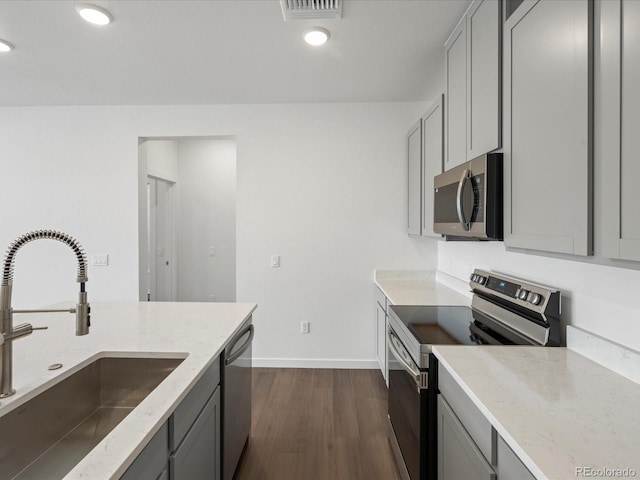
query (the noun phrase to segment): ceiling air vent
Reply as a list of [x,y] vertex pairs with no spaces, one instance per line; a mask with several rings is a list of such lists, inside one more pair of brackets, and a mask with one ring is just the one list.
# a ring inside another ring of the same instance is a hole
[[285,20],[306,19],[337,19],[341,18],[342,12],[342,0],[280,0],[283,15]]

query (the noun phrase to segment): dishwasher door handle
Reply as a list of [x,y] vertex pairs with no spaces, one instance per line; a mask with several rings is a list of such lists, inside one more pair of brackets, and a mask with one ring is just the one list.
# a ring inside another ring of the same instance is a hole
[[242,345],[238,351],[232,354],[228,355],[225,359],[225,365],[229,365],[235,362],[249,347],[253,339],[254,335],[254,327],[252,323],[244,332],[238,336],[238,340],[231,345],[228,352],[234,351],[233,350],[238,341],[249,331],[249,337]]

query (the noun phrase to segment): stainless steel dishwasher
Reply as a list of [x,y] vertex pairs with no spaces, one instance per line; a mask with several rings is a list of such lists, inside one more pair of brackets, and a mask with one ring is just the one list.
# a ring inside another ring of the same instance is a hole
[[251,414],[252,350],[251,345],[254,335],[254,327],[250,316],[244,323],[237,334],[230,342],[224,353],[224,364],[222,372],[223,397],[222,414],[223,418],[222,431],[223,440],[222,447],[222,458],[223,480],[232,480],[234,476],[245,448],[248,442],[251,424]]

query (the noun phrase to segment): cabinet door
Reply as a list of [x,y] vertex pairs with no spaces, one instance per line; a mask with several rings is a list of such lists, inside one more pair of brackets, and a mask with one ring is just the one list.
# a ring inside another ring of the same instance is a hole
[[168,455],[168,426],[166,422],[149,442],[138,456],[122,476],[120,480],[156,480],[161,478],[166,475]]
[[502,437],[498,437],[497,448],[497,471],[499,480],[535,480],[535,478],[522,462],[504,441]]
[[376,349],[377,359],[385,382],[388,382],[387,359],[387,345],[386,313],[382,306],[376,302]]
[[595,81],[596,114],[595,121],[595,151],[596,215],[599,254],[612,258],[640,261],[640,224],[637,213],[640,202],[640,163],[637,158],[640,147],[640,135],[636,134],[640,122],[640,93],[637,87],[640,83],[640,40],[638,35],[640,23],[640,2],[633,0],[609,0],[596,3],[599,37],[596,42]]
[[541,1],[525,0],[504,24],[504,155],[505,201],[504,206],[505,244],[510,247],[583,255],[592,255],[591,131],[590,60],[590,0],[567,0]]
[[475,444],[442,396],[438,395],[438,480],[495,480],[496,476],[492,468]]
[[446,74],[445,115],[446,128],[445,155],[444,171],[466,162],[467,158],[467,150],[466,146],[467,136],[466,130],[467,118],[467,61],[466,20],[464,17],[454,31],[445,45]]
[[429,110],[423,117],[422,121],[423,147],[423,166],[422,164],[423,178],[422,182],[423,190],[422,221],[422,236],[426,236],[441,237],[441,235],[434,233],[433,229],[434,217],[434,184],[433,177],[443,172],[443,166],[444,140],[443,135],[444,131],[443,114],[443,95],[440,95]]
[[170,472],[170,479],[175,480],[221,480],[221,456],[220,441],[221,437],[220,424],[221,420],[220,413],[221,404],[220,399],[220,388],[217,388],[205,406],[178,449],[169,458]]
[[470,8],[467,14],[467,151],[466,159],[470,160],[501,147],[501,119],[502,113],[500,91],[501,93],[501,21],[500,2],[496,0],[477,0]]
[[421,218],[422,214],[421,207],[421,160],[422,156],[421,131],[421,122],[418,122],[410,131],[408,135],[408,235],[421,235]]

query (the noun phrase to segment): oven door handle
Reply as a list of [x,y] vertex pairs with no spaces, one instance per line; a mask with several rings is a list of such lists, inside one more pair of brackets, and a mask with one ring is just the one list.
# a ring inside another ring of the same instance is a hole
[[413,367],[404,357],[398,349],[394,342],[401,342],[396,335],[389,329],[388,337],[389,341],[388,346],[396,359],[413,378],[419,390],[427,388],[427,381],[426,374],[424,374],[418,369]]
[[463,202],[464,200],[463,196],[466,189],[468,183],[471,183],[470,176],[470,170],[466,168],[463,172],[458,184],[457,192],[456,197],[456,201],[457,213],[460,225],[461,225],[464,231],[470,230],[470,220],[466,219]]

